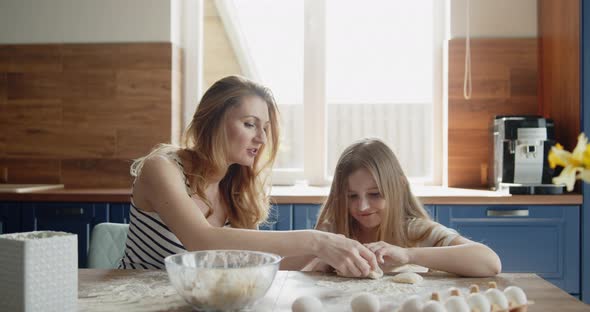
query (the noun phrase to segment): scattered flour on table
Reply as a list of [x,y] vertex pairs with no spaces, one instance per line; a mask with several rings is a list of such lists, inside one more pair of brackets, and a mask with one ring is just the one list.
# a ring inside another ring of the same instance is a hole
[[106,311],[115,308],[119,308],[123,311],[151,311],[164,309],[168,311],[192,311],[192,308],[188,305],[171,285],[167,275],[166,271],[146,271],[137,276],[112,279],[107,282],[95,284],[91,287],[84,287],[79,290],[79,300],[78,307],[79,311]]
[[329,277],[321,277],[316,283],[317,286],[329,288],[348,293],[355,293],[368,292],[380,296],[386,296],[392,299],[400,298],[401,299],[406,297],[409,295],[420,292],[424,289],[420,286],[409,284],[403,284],[395,283],[392,279],[392,277],[385,277],[377,280],[363,279],[348,279]]

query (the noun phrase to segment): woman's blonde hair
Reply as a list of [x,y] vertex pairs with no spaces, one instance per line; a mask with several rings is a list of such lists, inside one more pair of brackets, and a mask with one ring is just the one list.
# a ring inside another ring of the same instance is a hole
[[385,207],[382,217],[382,221],[378,229],[377,241],[383,241],[403,247],[411,247],[428,235],[432,229],[432,226],[420,237],[410,237],[407,224],[411,220],[415,218],[430,219],[426,211],[411,191],[409,182],[392,150],[384,143],[378,139],[367,138],[358,141],[346,148],[339,158],[328,198],[321,210],[316,227],[330,226],[335,233],[344,235],[350,238],[357,238],[355,233],[358,229],[358,222],[349,214],[348,189],[348,177],[359,169],[367,169],[376,182],[380,193],[385,199]]
[[184,166],[185,173],[189,178],[189,183],[193,192],[209,207],[208,217],[212,212],[212,206],[205,194],[208,179],[217,175],[223,174],[227,167],[228,138],[225,127],[227,113],[230,109],[240,105],[245,97],[259,97],[267,103],[270,123],[267,135],[267,143],[261,147],[251,167],[234,164],[230,165],[220,183],[220,195],[229,208],[229,220],[233,228],[254,228],[260,223],[267,219],[270,206],[269,197],[265,190],[268,174],[277,154],[279,142],[279,111],[272,92],[267,88],[258,83],[240,76],[228,76],[217,81],[205,92],[183,137],[180,148],[167,144],[160,144],[149,154],[136,160],[131,167],[131,173],[134,177],[138,175],[145,159],[153,155],[177,152],[182,149],[190,155],[190,166]]

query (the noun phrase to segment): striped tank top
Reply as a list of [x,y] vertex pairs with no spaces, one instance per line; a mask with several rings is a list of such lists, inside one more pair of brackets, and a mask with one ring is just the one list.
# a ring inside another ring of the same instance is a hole
[[[124,255],[119,265],[118,269],[165,269],[164,258],[170,255],[180,253],[186,252],[186,249],[175,235],[160,218],[158,214],[154,212],[147,212],[140,209],[135,206],[132,195],[131,200],[131,206],[129,218],[129,228]],[[178,155],[174,152],[165,155],[178,165],[179,169],[183,174],[187,192],[190,197],[191,195],[189,181],[183,169],[184,168]]]

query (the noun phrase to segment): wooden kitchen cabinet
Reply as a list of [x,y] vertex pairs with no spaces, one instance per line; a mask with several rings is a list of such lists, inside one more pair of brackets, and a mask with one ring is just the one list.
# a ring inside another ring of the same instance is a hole
[[108,205],[105,203],[83,203],[61,202],[32,202],[30,203],[23,203],[21,208],[22,216],[21,230],[24,232],[49,230],[54,231],[62,231],[77,234],[78,248],[78,266],[83,269],[87,264],[87,255],[90,239],[90,234],[94,226],[100,223],[108,221]]
[[571,294],[580,294],[580,211],[579,206],[512,206],[508,205],[496,206],[436,206],[437,221],[444,225],[458,230],[460,234],[475,241],[484,243],[494,249],[502,260],[502,271],[507,273],[518,272],[535,273]]

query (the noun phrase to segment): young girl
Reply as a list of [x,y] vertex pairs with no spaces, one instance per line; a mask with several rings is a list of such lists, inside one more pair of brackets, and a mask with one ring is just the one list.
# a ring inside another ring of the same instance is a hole
[[214,249],[230,249],[253,250],[276,253],[283,256],[313,255],[353,276],[366,276],[371,269],[378,266],[374,255],[368,248],[353,240],[314,230],[283,232],[256,231],[257,226],[267,218],[270,198],[264,188],[264,171],[272,166],[278,147],[278,110],[270,90],[243,77],[231,76],[217,81],[204,95],[185,134],[183,146],[160,145],[148,155],[136,161],[132,166],[131,172],[136,178],[133,186],[130,215],[130,223],[125,253],[119,267],[127,269],[165,268],[163,260],[166,256],[187,251]]
[[[501,261],[493,250],[482,244],[474,242],[461,236],[457,232],[431,220],[422,206],[411,192],[409,183],[394,153],[381,141],[374,139],[364,139],[349,146],[342,154],[337,164],[329,196],[320,213],[316,228],[358,240],[374,252],[380,265],[385,272],[406,264],[415,264],[435,270],[445,271],[464,276],[483,277],[497,275],[501,270]],[[316,259],[311,265],[315,270],[324,270],[327,266]]]

